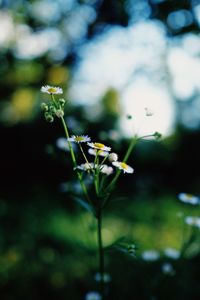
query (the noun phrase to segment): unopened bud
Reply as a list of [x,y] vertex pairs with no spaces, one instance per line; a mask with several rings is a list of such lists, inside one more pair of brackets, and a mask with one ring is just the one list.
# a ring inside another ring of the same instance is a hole
[[162,137],[161,133],[157,132],[156,133],[155,131],[154,136],[156,139],[160,139]]
[[65,102],[66,102],[65,99],[61,98],[60,100],[59,98],[59,104],[60,102],[61,106],[64,106]]
[[57,109],[55,112],[56,116],[59,118],[63,117],[64,115],[64,113],[62,109]]
[[53,115],[54,114],[56,113],[56,108],[52,105],[49,106],[49,109]]
[[42,102],[44,103],[41,103],[41,109],[44,111],[48,111],[48,107],[46,103]]
[[118,159],[118,155],[115,153],[110,153],[108,157],[109,161],[112,163],[112,162],[116,162]]
[[54,120],[53,116],[49,113],[45,113],[45,117],[46,121],[52,123]]

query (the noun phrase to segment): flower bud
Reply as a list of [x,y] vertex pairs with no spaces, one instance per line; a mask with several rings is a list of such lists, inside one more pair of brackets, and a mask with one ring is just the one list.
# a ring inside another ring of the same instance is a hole
[[52,105],[49,106],[49,109],[53,115],[54,114],[56,113],[56,108]]
[[41,109],[44,111],[48,111],[48,107],[46,103],[42,102],[44,103],[41,103]]
[[45,117],[46,121],[52,123],[54,120],[53,116],[49,113],[45,113]]
[[59,118],[63,117],[64,115],[64,113],[62,109],[57,109],[55,112],[56,116]]
[[108,157],[109,161],[112,163],[112,162],[116,162],[118,159],[118,155],[115,153],[110,153]]
[[62,107],[63,105],[64,107],[65,101],[66,103],[65,99],[62,98],[58,100]]
[[154,136],[158,141],[162,136],[161,133],[157,132],[156,133],[155,131]]

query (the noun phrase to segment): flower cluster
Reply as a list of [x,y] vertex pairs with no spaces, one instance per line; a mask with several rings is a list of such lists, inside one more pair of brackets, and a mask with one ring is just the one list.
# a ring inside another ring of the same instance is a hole
[[[74,142],[78,144],[83,143],[85,142],[90,148],[88,149],[88,153],[95,156],[95,158],[94,162],[89,162],[88,161],[86,157],[85,156],[86,161],[87,162],[82,164],[78,166],[77,165],[77,169],[85,171],[87,171],[91,169],[99,169],[100,172],[106,175],[111,175],[113,172],[113,167],[105,164],[103,163],[107,160],[106,159],[114,166],[121,170],[125,173],[133,173],[134,169],[124,162],[122,162],[118,161],[118,156],[117,154],[113,152],[109,153],[111,151],[111,147],[109,147],[101,143],[97,142],[91,142],[91,138],[87,136],[89,135],[83,136],[85,135],[77,136],[74,135],[69,138],[68,137],[68,142]],[[99,164],[97,163],[99,155],[100,156],[104,157],[103,161]]]
[[[73,168],[75,171],[79,182],[83,197],[75,197],[78,202],[83,207],[93,214],[97,222],[97,229],[99,260],[99,273],[95,274],[95,279],[100,285],[100,293],[95,291],[91,291],[86,294],[85,300],[98,300],[105,299],[105,284],[111,281],[111,276],[104,271],[104,248],[102,236],[102,222],[103,210],[110,199],[110,195],[121,173],[133,174],[134,170],[127,162],[138,140],[148,137],[153,137],[158,140],[161,136],[160,133],[156,132],[150,135],[139,137],[135,134],[130,140],[130,143],[123,159],[119,159],[118,154],[112,151],[112,148],[98,141],[92,141],[88,135],[70,135],[69,132],[67,123],[64,117],[64,113],[65,99],[56,99],[55,95],[59,95],[63,93],[62,89],[58,87],[54,87],[47,85],[41,88],[41,92],[46,93],[50,96],[50,102],[41,104],[45,117],[48,122],[53,122],[55,117],[60,118],[66,135],[65,139],[59,139],[58,146],[62,149],[69,151],[73,164]],[[118,241],[111,246],[134,257],[135,256],[136,248],[134,244],[130,244],[122,241]],[[152,261],[158,259],[158,254],[151,250],[142,254],[142,259]],[[81,155],[82,155],[83,160],[79,165],[78,163],[77,152],[76,151],[78,147]],[[147,117],[153,116],[153,112],[150,108],[145,108],[145,113]],[[165,266],[164,271],[166,273],[171,271],[171,268]],[[131,119],[131,115],[127,118]],[[87,188],[91,186],[91,190]]]
[[62,94],[63,92],[63,90],[61,88],[57,87],[53,87],[46,85],[48,86],[42,86],[41,91],[41,92],[46,93],[51,95],[51,101],[47,104],[43,102],[41,105],[41,107],[44,112],[44,114],[46,121],[50,122],[50,123],[54,121],[54,117],[62,118],[64,115],[64,113],[65,99],[62,98],[57,100],[54,98],[54,94]]

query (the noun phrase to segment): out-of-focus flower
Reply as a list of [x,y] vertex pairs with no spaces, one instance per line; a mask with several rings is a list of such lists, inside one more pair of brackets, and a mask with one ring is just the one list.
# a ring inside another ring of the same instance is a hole
[[146,107],[145,108],[145,115],[148,116],[153,116],[154,114],[154,113],[150,108]]
[[100,169],[101,173],[108,175],[111,175],[113,172],[113,168],[112,167],[105,164],[101,166]]
[[41,91],[41,92],[49,94],[62,94],[63,92],[62,88],[58,87],[55,87],[47,85],[46,86],[42,86]]
[[[57,139],[56,142],[56,146],[60,149],[64,151],[70,151],[68,142],[66,138],[62,137],[61,137]],[[76,150],[76,146],[75,144],[71,144],[72,147],[74,151]]]
[[164,274],[172,276],[175,275],[175,271],[172,265],[173,264],[167,263],[163,263],[161,269],[162,267],[162,271]]
[[183,202],[186,203],[194,205],[200,204],[200,200],[199,197],[195,196],[191,194],[185,193],[179,193],[178,195],[178,199]]
[[160,255],[158,251],[154,250],[148,250],[144,251],[141,255],[142,259],[146,261],[155,261],[159,259],[160,257]]
[[91,291],[87,293],[85,299],[86,300],[101,300],[102,298],[100,294],[98,292],[94,291]]
[[113,165],[118,168],[124,171],[124,173],[133,173],[134,171],[135,170],[124,162],[120,162],[116,161],[117,162],[112,162]]
[[[104,283],[107,283],[111,281],[111,277],[110,274],[106,273],[103,274],[103,279]],[[99,282],[101,281],[101,274],[100,273],[96,273],[94,278],[95,278],[96,281]]]
[[108,152],[102,150],[92,149],[94,148],[89,148],[88,151],[89,154],[92,155],[96,156],[98,154],[100,156],[104,157],[108,155]]
[[180,256],[180,251],[177,250],[172,248],[168,248],[164,249],[164,254],[168,257],[174,259],[178,259]]
[[198,228],[200,228],[200,217],[187,216],[185,219],[185,223],[189,225],[194,226]]
[[94,168],[94,166],[95,168],[94,163],[84,163],[82,164],[78,166],[77,165],[77,169],[85,171],[87,171]]
[[94,142],[96,143],[87,143],[89,147],[100,150],[107,151],[109,151],[107,152],[111,151],[111,148],[104,145],[105,144]]
[[118,155],[115,153],[110,153],[108,157],[108,159],[112,164],[112,162],[116,162],[118,159]]
[[92,139],[91,138],[87,136],[89,135],[82,135],[78,136],[72,135],[72,137],[68,138],[68,141],[73,142],[80,143],[84,142],[88,142]]

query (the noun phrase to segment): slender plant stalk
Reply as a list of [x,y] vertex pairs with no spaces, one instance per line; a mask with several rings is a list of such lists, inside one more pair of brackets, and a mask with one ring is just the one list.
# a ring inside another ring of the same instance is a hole
[[100,291],[102,296],[102,300],[104,300],[105,295],[104,278],[104,253],[102,237],[102,211],[100,207],[99,212],[97,218],[97,227],[98,227],[97,231],[98,243],[99,261],[99,265],[100,283]]
[[[77,175],[82,189],[84,193],[86,198],[91,205],[92,205],[92,203],[88,194],[87,189],[82,179],[82,178],[81,174],[77,171]],[[74,166],[75,169],[77,166],[77,164],[74,152],[70,142],[68,140],[68,143],[72,159]],[[69,138],[69,132],[67,126],[63,117],[61,117],[61,119],[64,129],[67,139]]]
[[[122,161],[126,163],[132,151],[138,140],[137,136],[134,136],[131,141],[131,142],[123,159],[124,160]],[[119,177],[121,173],[121,171],[122,170],[118,169],[114,177],[110,183],[107,187],[107,190],[108,192],[111,191]]]
[[79,142],[79,147],[84,158],[87,164],[88,163],[89,164],[88,160],[86,156],[80,143]]

